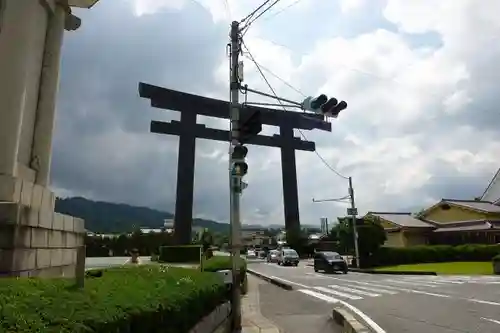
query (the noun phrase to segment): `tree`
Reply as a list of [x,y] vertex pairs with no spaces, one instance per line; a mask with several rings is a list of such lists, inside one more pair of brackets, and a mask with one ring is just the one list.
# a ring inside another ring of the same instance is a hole
[[[357,225],[359,254],[361,259],[361,263],[364,264],[382,246],[386,240],[386,235],[382,226],[376,222],[365,220],[361,225]],[[342,221],[332,229],[332,234],[337,235],[340,249],[346,253],[354,254],[354,240],[352,224],[352,220],[349,218],[338,219]]]

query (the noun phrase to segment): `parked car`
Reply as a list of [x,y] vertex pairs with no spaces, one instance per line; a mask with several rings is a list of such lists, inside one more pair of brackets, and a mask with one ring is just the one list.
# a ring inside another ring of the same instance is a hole
[[258,255],[259,259],[265,259],[266,257],[266,251],[262,250],[260,251],[259,251]]
[[270,263],[277,263],[278,261],[279,251],[277,250],[270,250],[267,256],[267,262]]
[[314,256],[314,271],[317,272],[321,270],[327,272],[331,272],[340,271],[347,275],[348,269],[348,265],[339,253],[335,252],[326,252],[316,252]]
[[284,265],[282,266],[291,265],[298,266],[300,260],[299,257],[298,253],[294,250],[289,248],[285,249],[282,249],[279,253],[277,261],[278,265]]

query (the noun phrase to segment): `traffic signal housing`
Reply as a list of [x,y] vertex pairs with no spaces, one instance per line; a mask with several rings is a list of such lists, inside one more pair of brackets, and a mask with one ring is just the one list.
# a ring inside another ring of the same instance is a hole
[[262,130],[262,122],[261,115],[260,111],[254,111],[249,117],[245,119],[241,119],[239,123],[239,136],[238,140],[241,144],[246,143],[252,138],[259,134]]
[[237,175],[241,176],[241,177],[247,174],[248,170],[248,165],[245,160],[246,156],[248,152],[248,148],[240,144],[233,147],[232,155],[233,165],[233,172]]
[[308,111],[312,111],[318,114],[322,114],[329,117],[337,118],[340,112],[347,108],[347,103],[344,101],[337,102],[339,101],[335,98],[328,98],[325,94],[321,94],[320,96],[314,97],[309,96],[303,101],[302,105],[303,109]]

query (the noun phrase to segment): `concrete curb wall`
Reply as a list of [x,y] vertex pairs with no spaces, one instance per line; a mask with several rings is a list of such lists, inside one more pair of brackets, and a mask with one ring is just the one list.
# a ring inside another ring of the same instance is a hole
[[218,307],[194,326],[189,332],[192,333],[230,333],[230,317],[231,310],[230,303],[226,302]]
[[362,324],[348,311],[341,307],[335,307],[332,312],[332,318],[337,324],[341,326],[342,330],[342,333],[368,333],[373,332]]
[[289,284],[282,281],[265,275],[251,269],[247,269],[247,273],[251,274],[279,287],[288,291],[293,290],[293,286]]

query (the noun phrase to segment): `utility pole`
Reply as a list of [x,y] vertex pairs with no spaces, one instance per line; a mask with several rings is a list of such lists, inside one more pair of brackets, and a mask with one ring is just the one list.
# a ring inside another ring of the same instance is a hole
[[357,268],[360,268],[360,260],[358,243],[357,222],[357,210],[355,206],[354,190],[352,184],[352,177],[348,177],[349,185],[349,194],[351,206],[348,210],[348,215],[351,215],[352,219],[353,230],[354,240],[355,251],[356,263]]
[[[230,215],[231,237],[231,252],[232,274],[232,296],[231,300],[232,310],[232,332],[241,332],[241,293],[240,288],[241,284],[239,263],[240,259],[241,239],[240,212],[240,193],[237,189],[241,181],[240,172],[239,168],[234,167],[233,153],[230,158]],[[231,25],[230,37],[231,41],[230,66],[230,94],[231,146],[231,152],[233,152],[235,147],[239,144],[240,133],[239,124],[240,113],[239,94],[238,60],[240,51],[239,22],[233,21]]]

